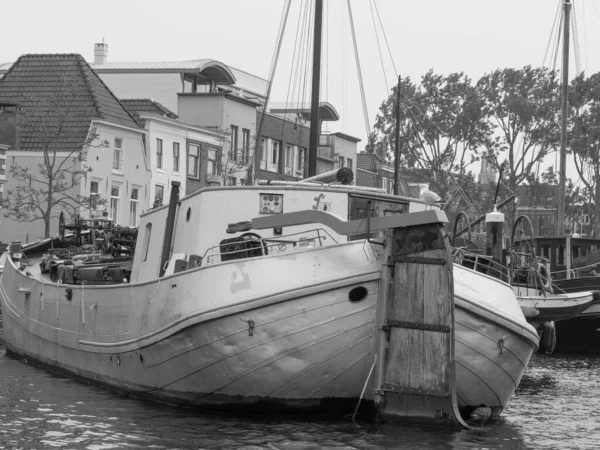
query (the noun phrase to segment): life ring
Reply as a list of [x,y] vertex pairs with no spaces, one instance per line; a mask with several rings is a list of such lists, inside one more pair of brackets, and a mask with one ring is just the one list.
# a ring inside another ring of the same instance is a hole
[[550,288],[551,284],[551,280],[549,272],[547,266],[542,263],[538,263],[537,272],[537,276],[539,281],[543,288],[548,289]]

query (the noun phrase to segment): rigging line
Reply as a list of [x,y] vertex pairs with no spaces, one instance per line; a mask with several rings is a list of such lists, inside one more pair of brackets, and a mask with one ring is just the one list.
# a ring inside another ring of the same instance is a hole
[[372,0],[375,7],[376,14],[377,14],[380,25],[384,38],[392,64],[394,71],[396,79],[398,78],[398,71],[397,71],[388,41],[379,13],[377,6],[376,0]]
[[554,59],[552,69],[556,70],[558,56],[560,48],[560,43],[562,38],[562,34],[564,17],[564,13],[561,9],[561,18],[557,36],[556,43],[556,48],[555,46],[556,51],[554,57]]
[[[288,88],[286,97],[284,117],[287,117],[290,103],[290,93],[292,101],[293,102],[295,92],[297,77],[297,72],[294,72],[294,68],[298,69],[297,68],[296,59],[299,41],[298,34],[301,29],[301,22],[297,21],[296,32],[294,43],[294,47],[292,57],[292,62],[290,68],[290,72],[288,84]],[[282,127],[281,140],[283,139],[285,128],[287,122],[284,119]]]
[[584,43],[585,51],[584,49],[585,63],[585,70],[587,73],[588,69],[588,60],[587,56],[588,50],[587,37],[586,16],[585,6],[585,2],[582,2],[583,18],[583,25],[584,39]]
[[556,31],[557,21],[559,17],[561,9],[561,6],[562,0],[558,0],[558,6],[556,11],[554,20],[549,37],[547,45],[546,50],[542,64],[543,67],[546,62],[546,57],[548,56],[548,52],[550,49],[550,45],[554,42],[552,39]]
[[575,52],[576,58],[576,65],[577,75],[582,73],[581,54],[581,46],[579,38],[579,34],[578,21],[576,14],[576,9],[573,4],[572,12],[573,10],[572,21],[572,25],[573,29],[572,33],[574,37]]
[[369,136],[370,132],[370,128],[367,107],[362,76],[359,56],[353,19],[351,7],[350,0],[347,0],[347,4],[350,24],[351,32],[353,40],[353,44],[356,64],[357,68],[360,89],[363,107],[364,118],[365,122],[366,131],[366,135]]
[[[263,106],[263,113],[261,114],[256,134],[254,154],[253,157],[254,159],[261,141],[260,136],[262,129],[264,116],[268,108],[268,104],[270,97],[273,80],[275,74],[286,26],[291,0],[287,0],[283,7],[279,30],[278,30],[276,50],[273,57],[269,73],[268,86],[265,99],[265,102]],[[264,158],[264,154],[260,156]],[[263,149],[264,152],[267,149]]]
[[[308,91],[307,86],[309,78],[312,87],[312,80],[310,76],[310,72],[312,71],[312,65],[311,58],[312,54],[311,49],[311,39],[313,31],[312,27],[314,22],[313,15],[314,9],[313,4],[313,0],[309,0],[309,4],[308,25],[306,29],[307,30],[305,38],[306,40],[306,44],[304,56],[306,58],[303,65],[304,70],[303,77],[301,104],[301,107],[310,102],[306,96]],[[312,116],[311,118],[311,126],[312,124]]]
[[389,92],[389,88],[382,54],[381,48],[379,40],[373,7],[372,0],[369,0],[369,4],[371,12],[372,20],[376,39],[378,51],[382,68],[383,75],[386,88],[386,92]]

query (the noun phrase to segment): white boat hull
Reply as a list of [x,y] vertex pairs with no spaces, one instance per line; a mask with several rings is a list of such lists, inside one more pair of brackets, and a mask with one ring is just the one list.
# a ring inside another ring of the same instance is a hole
[[[490,406],[496,415],[504,409],[517,388],[533,352],[537,350],[539,339],[535,329],[525,321],[516,301],[511,286],[476,271],[455,265],[454,269],[455,281],[455,340],[457,393],[459,406],[478,406],[482,404]],[[498,307],[504,303],[505,308]]]

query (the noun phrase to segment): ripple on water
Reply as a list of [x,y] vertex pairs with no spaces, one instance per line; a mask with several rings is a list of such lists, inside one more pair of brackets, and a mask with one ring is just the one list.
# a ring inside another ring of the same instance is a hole
[[502,448],[511,449],[544,448],[596,448],[600,438],[600,411],[596,406],[600,401],[600,358],[534,355],[515,397],[499,419],[489,423],[480,431],[409,427],[392,424],[377,424],[360,420],[355,424],[347,420],[304,420],[285,418],[215,415],[139,401],[102,389],[51,374],[6,356],[0,348],[0,448],[33,448],[42,445],[46,448],[82,448],[94,450],[125,448],[180,449],[194,448],[205,449],[285,450],[424,449]]

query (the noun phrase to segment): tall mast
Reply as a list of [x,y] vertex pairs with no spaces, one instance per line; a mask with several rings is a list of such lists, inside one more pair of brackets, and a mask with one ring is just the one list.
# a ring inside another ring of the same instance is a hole
[[568,92],[569,74],[569,52],[570,14],[571,4],[570,0],[564,0],[564,29],[563,52],[562,79],[561,130],[560,163],[558,194],[558,206],[556,228],[556,235],[560,237],[564,235],[565,194],[566,182],[566,159],[567,137]]
[[396,94],[395,115],[395,130],[394,167],[394,184],[393,195],[399,195],[399,181],[400,159],[400,151],[399,147],[400,135],[400,92],[401,78],[402,77],[398,76],[398,81]]
[[313,56],[313,66],[312,89],[310,127],[310,135],[308,167],[308,177],[315,176],[317,171],[317,153],[320,128],[319,111],[320,83],[321,47],[322,21],[322,14],[323,0],[315,0],[315,6],[314,29]]

